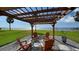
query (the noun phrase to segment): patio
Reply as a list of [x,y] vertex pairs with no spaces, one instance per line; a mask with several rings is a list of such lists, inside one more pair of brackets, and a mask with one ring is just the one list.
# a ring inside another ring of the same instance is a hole
[[[53,35],[51,36],[53,41],[52,44],[52,48],[51,49],[56,51],[67,50],[79,50],[79,49],[76,48],[60,42],[58,41],[59,39],[59,37],[56,38],[55,35],[55,25],[57,22],[59,20],[70,13],[71,12],[76,8],[72,7],[0,7],[0,13],[1,11],[0,15],[3,16],[7,16],[7,22],[10,24],[14,22],[13,20],[14,18],[21,21],[28,22],[31,26],[31,36],[30,37],[26,37],[30,39],[27,40],[26,38],[23,40],[26,40],[28,45],[29,44],[31,44],[31,52],[32,50],[35,51],[33,50],[38,51],[42,51],[43,49],[44,47],[45,49],[45,42],[46,42],[42,36],[39,37],[38,42],[36,42],[36,43],[31,41],[31,40],[36,39],[37,36],[33,38],[33,34],[35,30],[36,33],[36,28],[34,31],[33,29],[34,25],[39,24],[50,24],[52,27],[52,31]],[[21,41],[20,43],[20,38],[19,40],[19,45],[18,44],[18,43],[14,42],[10,44],[0,48],[0,50],[5,50],[6,52],[7,48],[9,50],[16,50],[18,46],[19,46],[20,44],[20,48],[25,48],[22,46],[27,45],[24,43],[24,45],[22,45]],[[10,29],[11,31],[11,27],[9,24]],[[51,43],[47,44],[46,46],[50,44]],[[48,40],[48,41],[52,42],[49,40]],[[48,48],[47,52],[49,50]]]
[[[55,36],[56,40],[53,47],[52,48],[56,51],[79,51],[79,44],[78,44],[75,42],[76,43],[72,42],[75,44],[70,43],[71,41],[66,42],[70,44],[71,45],[64,44],[61,39],[61,36],[56,36],[56,38]],[[14,42],[9,44],[2,47],[0,47],[0,51],[17,51],[17,50],[19,46],[19,45],[16,41]],[[31,41],[31,36],[27,36],[29,37],[25,37],[20,40],[22,41],[26,41],[24,40],[28,41],[28,44],[30,39]],[[34,48],[30,51],[42,51],[41,47],[39,45],[39,48]],[[76,47],[69,46],[72,45]]]

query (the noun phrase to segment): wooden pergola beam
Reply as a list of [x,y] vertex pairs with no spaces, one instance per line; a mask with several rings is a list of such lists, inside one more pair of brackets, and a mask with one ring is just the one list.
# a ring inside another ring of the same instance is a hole
[[0,16],[6,16],[17,19],[18,20],[25,21],[26,22],[30,22],[26,20],[23,20],[23,18],[19,18],[13,15],[7,13],[3,11],[0,11]]
[[[33,16],[26,17],[24,18],[25,17],[21,18],[19,17],[13,14],[14,15],[8,14],[10,13],[4,12],[7,10],[4,11],[0,11],[0,15],[8,16],[9,17],[17,19],[23,21],[31,23],[32,23],[36,22],[34,23],[38,22],[36,23],[41,22],[52,22],[54,20],[48,20],[44,18],[43,19],[39,18],[38,20],[38,17],[50,16],[56,16],[54,15],[59,16],[60,15],[61,17],[61,14],[57,14],[51,15],[53,14],[40,15],[35,16],[37,17]],[[72,7],[70,8],[64,7],[61,7],[57,8],[51,8],[49,9],[48,7],[48,10],[46,9],[35,11],[24,13],[19,14],[23,16],[23,14],[29,15],[30,14],[34,14],[47,12],[62,11],[66,11],[63,13],[65,13],[69,10],[74,10],[76,8]],[[12,6],[11,10],[15,10],[14,9],[16,10],[17,8],[21,9],[21,7],[13,8]],[[30,18],[33,17],[36,19],[27,19]],[[6,9],[8,10],[10,9]],[[56,19],[55,17],[54,19]],[[26,9],[27,9],[27,8],[26,7]],[[67,14],[68,14],[68,13],[67,12]],[[51,18],[52,18],[53,17],[51,17]]]
[[31,19],[28,21],[34,23],[37,22],[39,23],[40,22],[52,22],[53,24],[53,22],[56,18],[49,19],[45,18],[39,18],[35,19]]
[[19,15],[24,15],[35,14],[47,12],[51,12],[60,11],[67,10],[71,10],[71,8],[63,7],[64,8],[60,7],[58,8],[52,8],[47,10],[47,9],[35,11],[24,13],[19,14],[15,14],[16,16]]
[[[56,17],[64,15],[65,16],[68,11],[69,10],[65,11],[62,13],[61,11],[61,13],[49,14],[36,16],[37,17],[33,16],[23,17],[23,18],[28,20],[32,19],[32,20],[36,18],[40,17],[41,20],[41,17],[48,16],[52,17],[50,18],[56,18],[53,16],[58,16]],[[44,20],[44,19],[43,18],[43,20]],[[39,21],[39,20],[38,19],[38,21]]]
[[5,11],[15,9],[20,8],[22,7],[0,7],[1,12],[2,11]]
[[23,18],[27,18],[25,19],[29,18],[33,18],[36,17],[34,18],[46,16],[51,16],[58,15],[58,16],[63,14],[59,13],[57,14],[48,14],[44,15],[43,13],[43,15],[39,15],[35,17],[36,16],[32,16],[20,17]]

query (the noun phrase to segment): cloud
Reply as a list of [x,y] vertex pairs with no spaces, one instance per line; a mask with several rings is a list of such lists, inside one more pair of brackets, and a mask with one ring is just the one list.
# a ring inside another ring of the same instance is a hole
[[67,17],[63,20],[66,22],[74,22],[74,18],[70,16]]
[[75,10],[68,14],[69,15],[63,16],[65,17],[61,19],[57,22],[75,22],[73,15],[74,16],[75,16],[77,11],[79,11],[79,8],[76,8]]
[[67,16],[63,18],[58,21],[59,22],[75,22],[73,17],[69,16]]

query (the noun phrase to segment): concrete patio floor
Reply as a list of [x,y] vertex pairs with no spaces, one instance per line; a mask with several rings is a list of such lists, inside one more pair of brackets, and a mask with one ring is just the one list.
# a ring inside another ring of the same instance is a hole
[[[64,44],[62,41],[62,40],[61,36],[55,36],[55,40],[56,38],[54,46],[52,48],[57,50],[58,51],[79,51],[79,44],[75,42],[68,39],[67,40],[67,44]],[[9,44],[2,47],[0,47],[0,51],[16,51],[18,47],[19,46],[17,42],[16,41],[14,42]],[[31,39],[31,36],[27,36],[29,37],[25,37],[20,40],[27,40]],[[40,39],[42,38],[41,36]]]

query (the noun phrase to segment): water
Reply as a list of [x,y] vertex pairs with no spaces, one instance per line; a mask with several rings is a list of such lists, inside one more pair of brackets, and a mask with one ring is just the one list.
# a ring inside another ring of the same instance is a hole
[[78,31],[79,29],[77,28],[57,28],[54,30],[61,31]]
[[[77,28],[55,28],[56,31],[79,31],[79,29]],[[51,29],[39,29],[42,30],[53,30]]]

